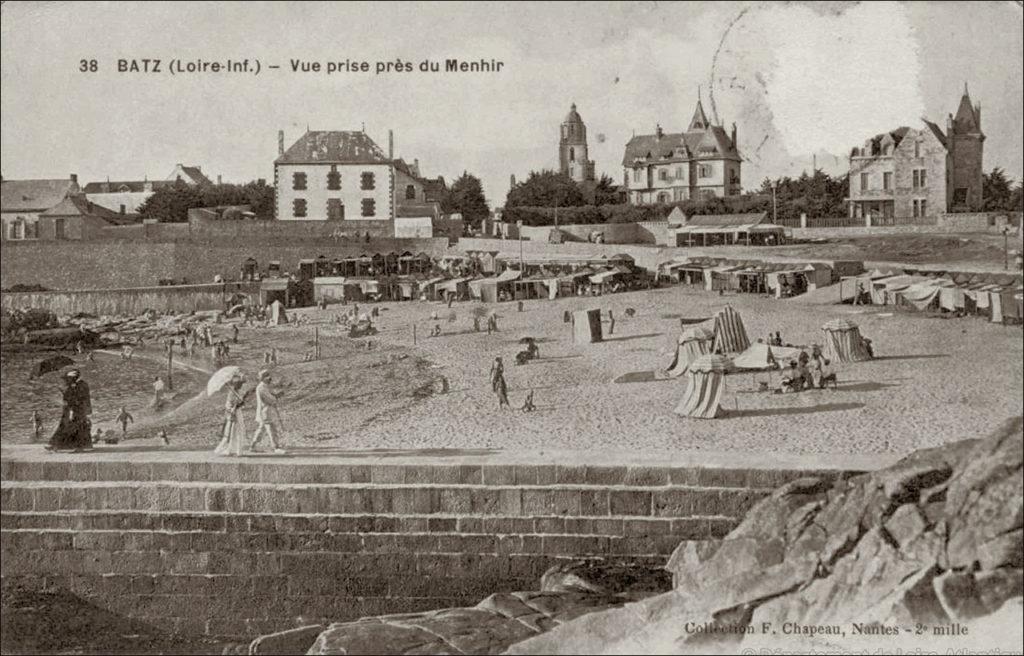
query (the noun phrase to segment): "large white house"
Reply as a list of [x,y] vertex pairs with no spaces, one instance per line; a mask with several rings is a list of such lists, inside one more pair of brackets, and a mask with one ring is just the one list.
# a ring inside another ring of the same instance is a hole
[[395,171],[393,157],[383,151],[364,131],[308,131],[287,150],[283,150],[283,136],[279,140],[279,157],[274,161],[276,198],[275,218],[281,220],[353,221],[366,220],[392,220],[395,215],[394,199]]

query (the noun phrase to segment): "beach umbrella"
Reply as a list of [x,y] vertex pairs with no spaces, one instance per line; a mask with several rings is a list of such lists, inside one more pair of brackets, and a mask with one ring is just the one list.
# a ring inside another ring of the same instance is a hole
[[213,374],[209,380],[206,388],[207,396],[212,396],[222,389],[228,382],[237,377],[243,375],[239,366],[228,366],[220,369]]
[[60,370],[65,367],[76,364],[74,360],[66,356],[58,355],[40,361],[33,370],[33,376],[41,376],[47,373]]

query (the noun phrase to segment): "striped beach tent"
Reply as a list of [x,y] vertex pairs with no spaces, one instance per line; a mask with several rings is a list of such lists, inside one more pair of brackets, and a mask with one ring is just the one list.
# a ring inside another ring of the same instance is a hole
[[699,357],[689,365],[687,373],[687,386],[683,398],[674,410],[677,414],[687,417],[711,419],[721,416],[721,399],[724,389],[726,372],[729,366],[729,359],[721,355],[706,354]]
[[825,353],[827,357],[836,362],[850,362],[870,360],[871,356],[856,324],[844,318],[836,318],[823,325],[822,329],[826,335]]
[[741,317],[730,305],[716,314],[714,321],[714,337],[713,352],[728,353],[736,353],[744,351],[751,345]]
[[668,376],[674,378],[680,376],[686,371],[689,364],[704,354],[710,353],[714,338],[714,333],[709,329],[699,326],[694,326],[682,332],[678,340],[674,358],[666,372]]

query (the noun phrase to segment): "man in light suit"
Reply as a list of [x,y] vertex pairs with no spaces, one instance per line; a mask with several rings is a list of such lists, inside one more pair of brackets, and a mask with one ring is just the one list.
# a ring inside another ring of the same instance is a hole
[[280,444],[281,432],[281,419],[277,404],[277,399],[270,388],[271,376],[269,370],[261,370],[258,375],[259,383],[255,389],[256,407],[256,419],[257,427],[250,445],[250,450],[254,451],[266,432],[276,455],[286,453]]

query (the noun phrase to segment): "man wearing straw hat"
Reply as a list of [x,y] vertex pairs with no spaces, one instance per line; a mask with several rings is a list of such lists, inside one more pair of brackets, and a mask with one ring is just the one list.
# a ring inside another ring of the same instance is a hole
[[269,370],[264,369],[259,372],[258,376],[259,382],[255,390],[256,404],[256,417],[257,427],[250,445],[250,451],[255,451],[265,432],[267,434],[275,453],[280,454],[286,453],[278,441],[281,433],[281,419],[277,404],[277,399],[270,389],[271,374]]

